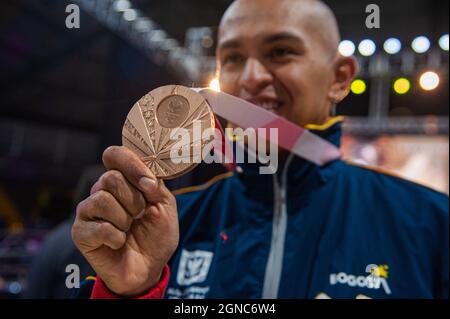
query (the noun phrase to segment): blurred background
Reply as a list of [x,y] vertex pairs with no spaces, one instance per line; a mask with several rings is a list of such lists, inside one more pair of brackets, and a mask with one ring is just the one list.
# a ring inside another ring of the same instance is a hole
[[[65,286],[65,265],[72,263],[80,264],[82,277],[93,272],[75,250],[70,238],[70,226],[76,204],[89,193],[90,187],[102,172],[100,155],[107,146],[121,144],[121,129],[125,118],[132,105],[148,91],[166,84],[182,84],[188,86],[207,86],[214,82],[215,69],[214,50],[218,23],[230,0],[1,0],[0,8],[0,298],[60,298],[70,296],[70,291]],[[448,1],[428,0],[404,0],[388,1],[341,0],[326,1],[337,15],[343,40],[338,48],[343,55],[356,55],[360,66],[358,77],[352,85],[352,94],[337,107],[337,114],[346,116],[343,142],[344,158],[394,170],[402,176],[449,194],[448,96],[449,50],[448,26]],[[219,165],[201,165],[190,174],[170,182],[169,187],[173,189],[203,182],[225,169]],[[375,2],[381,9],[380,29],[369,29],[365,26],[366,6]],[[66,8],[70,3],[80,7],[80,28],[66,28]]]

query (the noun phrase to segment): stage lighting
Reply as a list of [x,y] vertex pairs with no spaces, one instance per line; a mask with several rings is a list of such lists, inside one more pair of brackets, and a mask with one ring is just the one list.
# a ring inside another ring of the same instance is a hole
[[135,10],[133,9],[128,9],[124,12],[123,16],[126,21],[133,21],[137,18],[137,14]]
[[353,81],[351,85],[351,89],[352,93],[356,94],[357,95],[363,94],[366,90],[367,87],[365,82],[364,81],[360,79],[357,79]]
[[396,80],[395,81],[393,87],[395,92],[398,94],[405,94],[410,91],[411,85],[411,84],[409,80],[405,78],[400,78]]
[[340,42],[338,49],[339,53],[343,56],[350,56],[354,54],[355,50],[355,45],[352,41],[348,40],[344,40]]
[[441,36],[439,40],[439,45],[443,51],[449,51],[449,35],[447,34],[445,34]]
[[400,40],[396,38],[390,38],[385,41],[383,46],[386,53],[391,54],[396,54],[400,51],[402,46]]
[[412,43],[412,49],[417,53],[423,53],[427,52],[430,47],[430,42],[428,38],[424,36],[420,36],[416,38],[415,38]]
[[423,73],[420,77],[419,81],[420,85],[423,90],[430,91],[435,89],[438,87],[440,80],[439,76],[437,73],[430,71]]
[[209,88],[217,92],[220,92],[221,91],[219,79],[217,78],[213,78],[215,79],[212,79],[209,85]]
[[368,39],[363,39],[358,46],[358,50],[361,55],[366,56],[370,56],[374,54],[376,50],[376,46],[374,42],[372,40]]
[[127,0],[117,0],[114,4],[114,9],[119,12],[123,12],[129,9],[131,5],[129,1]]

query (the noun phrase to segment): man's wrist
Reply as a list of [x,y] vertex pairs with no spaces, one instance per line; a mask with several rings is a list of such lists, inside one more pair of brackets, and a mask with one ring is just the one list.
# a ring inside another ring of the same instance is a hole
[[152,285],[148,285],[148,288],[140,288],[133,291],[124,292],[118,293],[110,289],[103,280],[98,276],[93,288],[91,295],[91,299],[120,299],[124,298],[129,299],[162,299],[165,293],[168,283],[170,275],[170,268],[166,265],[158,278],[159,278],[158,282]]
[[130,298],[132,299],[136,297],[141,296],[143,295],[157,286],[157,285],[161,280],[164,270],[164,268],[161,270],[155,275],[150,276],[143,284],[142,286],[129,290],[118,291],[110,290],[115,294],[120,296],[123,298]]

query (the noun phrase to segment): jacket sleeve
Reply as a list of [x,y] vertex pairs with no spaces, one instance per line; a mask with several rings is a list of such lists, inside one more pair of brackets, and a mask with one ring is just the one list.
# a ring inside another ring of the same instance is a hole
[[[133,299],[163,299],[168,283],[170,275],[170,271],[168,266],[166,265],[163,271],[162,277],[158,284],[142,295],[131,298]],[[90,299],[119,299],[124,298],[117,295],[110,291],[101,278],[97,277],[94,284],[91,294]]]

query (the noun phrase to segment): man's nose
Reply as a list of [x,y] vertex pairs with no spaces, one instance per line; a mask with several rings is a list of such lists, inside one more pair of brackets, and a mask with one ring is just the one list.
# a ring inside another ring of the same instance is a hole
[[273,78],[272,74],[268,71],[262,63],[256,59],[250,58],[247,59],[245,67],[239,81],[239,86],[249,93],[253,95],[257,94],[273,82]]

